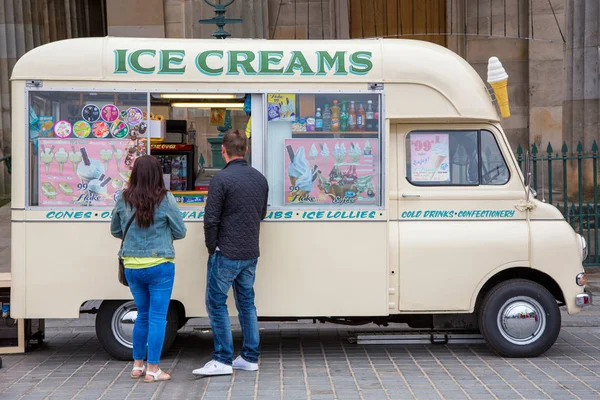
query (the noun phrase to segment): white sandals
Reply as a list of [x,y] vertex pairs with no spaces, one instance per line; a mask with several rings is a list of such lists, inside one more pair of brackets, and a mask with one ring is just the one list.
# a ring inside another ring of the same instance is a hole
[[164,375],[169,377],[161,379],[161,374],[162,376],[163,372],[160,368],[155,372],[146,371],[146,376],[144,380],[144,382],[149,383],[167,381],[171,379],[170,375],[166,374]]
[[[146,366],[141,366],[143,367],[133,367],[131,374],[131,378],[134,379],[138,379],[145,375],[146,370]],[[138,371],[141,373],[138,375],[134,375],[134,372],[136,372]]]

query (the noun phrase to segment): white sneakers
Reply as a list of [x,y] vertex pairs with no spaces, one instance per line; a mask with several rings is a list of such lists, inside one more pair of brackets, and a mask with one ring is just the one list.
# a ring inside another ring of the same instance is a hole
[[192,370],[194,375],[210,376],[225,375],[232,375],[233,371],[232,367],[215,360],[212,360],[206,363],[204,367],[198,369]]
[[238,356],[233,362],[233,369],[243,370],[248,371],[257,371],[258,369],[258,364],[256,363],[252,363],[247,361],[240,356]]
[[229,375],[233,374],[233,369],[249,371],[258,371],[258,364],[249,362],[244,359],[239,355],[233,362],[233,367],[222,363],[216,360],[212,360],[205,364],[205,366],[201,368],[193,370],[194,375],[208,376]]

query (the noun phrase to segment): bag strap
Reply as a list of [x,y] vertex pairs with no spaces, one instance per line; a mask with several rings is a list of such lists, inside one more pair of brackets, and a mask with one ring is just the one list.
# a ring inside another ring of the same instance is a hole
[[122,249],[124,244],[125,238],[130,227],[132,223],[135,219],[135,213],[136,215],[135,211],[134,213],[128,222],[126,226],[124,231],[122,240],[121,245],[121,249]]

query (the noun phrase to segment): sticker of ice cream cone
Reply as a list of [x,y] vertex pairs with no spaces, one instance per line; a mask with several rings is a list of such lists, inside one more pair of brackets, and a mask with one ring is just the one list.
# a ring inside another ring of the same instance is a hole
[[429,166],[433,172],[431,179],[436,175],[443,162],[448,159],[449,151],[449,147],[447,142],[438,142],[432,146],[431,155]]
[[116,148],[114,145],[112,145],[114,157],[116,161],[117,167],[117,169],[120,173],[120,167],[121,161],[123,157],[124,151],[121,149]]
[[352,143],[349,152],[350,158],[352,163],[358,163],[362,155],[362,151],[359,144],[357,143]]
[[315,165],[314,169],[307,168],[298,179],[296,185],[298,189],[296,194],[300,201],[305,201],[309,198],[311,193],[314,189],[314,183],[318,175],[317,167]]
[[49,172],[49,167],[52,162],[54,158],[54,152],[53,154],[54,146],[52,146],[51,149],[44,147],[42,152],[40,155],[40,157],[42,161],[45,165],[45,171],[47,175]]
[[371,141],[367,141],[364,148],[364,154],[365,156],[369,156],[372,155],[372,146]]
[[[80,187],[81,192],[86,195],[89,193],[88,188],[90,181],[97,179],[101,176],[105,174],[105,170],[103,165],[100,161],[93,159],[89,158],[87,152],[85,148],[81,148],[81,152],[83,160],[83,162],[79,164],[77,169],[77,173],[80,178],[81,182]],[[89,196],[83,196],[88,197],[88,206],[90,202]]]
[[319,153],[315,144],[313,143],[310,148],[309,152],[309,156],[311,160],[313,165],[316,163],[316,159]]
[[320,145],[321,151],[321,156],[325,164],[326,162],[327,164],[328,157],[330,156],[330,152],[328,147],[326,143]]
[[68,154],[62,146],[55,154],[55,160],[58,162],[59,166],[59,171],[60,175],[63,175],[63,171],[64,165],[68,160]]
[[497,57],[490,57],[488,64],[488,82],[492,87],[503,118],[507,118],[511,116],[510,112],[508,94],[507,85],[509,77],[502,64]]
[[337,163],[343,163],[346,157],[347,152],[345,146],[343,142],[340,146],[336,143],[334,147],[333,156]]
[[90,201],[95,202],[99,202],[105,199],[108,193],[106,185],[111,181],[111,177],[106,177],[102,174],[98,179],[94,179],[89,182],[88,187]]
[[305,150],[303,146],[299,147],[294,154],[293,147],[289,144],[286,148],[290,159],[290,164],[288,168],[288,176],[290,180],[291,187],[291,191],[295,191],[297,187],[297,181],[306,171],[311,169],[305,156]]
[[73,145],[71,148],[71,152],[69,152],[69,160],[73,165],[73,173],[76,174],[77,172],[77,168],[79,164],[82,160],[82,155],[80,151],[76,151]]
[[101,149],[100,152],[100,158],[104,163],[105,170],[108,171],[110,162],[113,157],[113,151],[109,149]]

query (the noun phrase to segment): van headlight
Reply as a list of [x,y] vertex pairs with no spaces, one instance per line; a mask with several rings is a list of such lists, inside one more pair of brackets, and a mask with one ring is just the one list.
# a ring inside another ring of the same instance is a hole
[[581,255],[582,253],[582,262],[585,261],[588,255],[588,249],[586,241],[584,237],[580,235],[578,235],[580,240],[582,250]]

